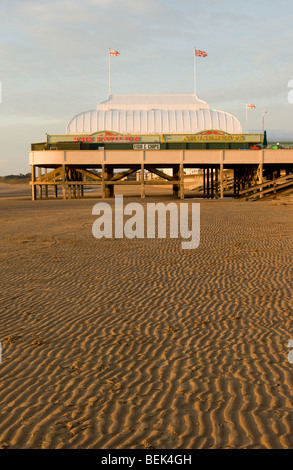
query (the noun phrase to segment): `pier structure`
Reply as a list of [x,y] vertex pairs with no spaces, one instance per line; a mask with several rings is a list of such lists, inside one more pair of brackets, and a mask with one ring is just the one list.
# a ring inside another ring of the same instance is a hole
[[[53,193],[53,197],[74,198],[83,197],[89,186],[100,186],[102,198],[114,197],[115,188],[119,185],[139,185],[141,197],[145,197],[147,187],[151,185],[171,185],[175,197],[183,199],[185,177],[197,169],[201,170],[202,180],[196,191],[206,198],[222,198],[226,192],[240,198],[248,188],[265,184],[268,180],[279,179],[275,184],[275,192],[284,184],[290,184],[290,180],[279,180],[292,172],[293,150],[266,149],[263,145],[264,134],[243,133],[241,124],[236,117],[226,112],[212,109],[195,94],[161,95],[110,95],[93,110],[79,113],[70,120],[63,135],[46,134],[46,142],[32,144],[29,157],[32,170],[32,199],[47,197]],[[261,186],[268,194],[271,185]],[[230,170],[228,179],[226,171]]]
[[[205,198],[223,198],[226,193],[237,197],[250,196],[255,193],[270,192],[271,187],[276,191],[293,184],[293,150],[272,150],[268,149],[252,150],[189,150],[176,149],[160,150],[104,150],[64,150],[34,151],[30,152],[30,163],[32,170],[32,200],[46,198],[50,187],[50,197],[73,198],[79,198],[85,196],[85,188],[99,186],[102,198],[109,198],[114,196],[114,187],[120,185],[135,185],[140,187],[140,196],[145,198],[146,187],[160,185],[172,186],[174,198],[184,199],[184,181],[186,177],[184,173],[192,169],[201,169],[202,183],[198,188],[198,192]],[[231,177],[227,180],[225,176],[226,170],[230,170]],[[139,173],[139,178],[131,178],[135,173]],[[145,174],[155,176],[150,179]]]

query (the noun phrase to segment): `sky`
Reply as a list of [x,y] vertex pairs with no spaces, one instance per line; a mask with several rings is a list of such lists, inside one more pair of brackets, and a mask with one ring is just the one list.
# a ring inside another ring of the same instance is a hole
[[208,0],[202,1],[192,0],[63,0],[0,0],[0,79],[2,94],[0,106],[0,175],[28,173],[30,169],[28,158],[31,143],[46,141],[46,134],[64,134],[67,124],[75,114],[93,109],[108,96],[108,76],[109,48],[119,51],[121,56],[111,58],[111,94],[194,93],[194,47],[207,52],[209,57],[197,59],[197,93],[200,99],[209,103],[210,107],[236,115],[245,129],[246,101],[257,107],[248,111],[248,129],[262,129],[262,111],[266,110],[265,129],[293,131],[293,104],[289,100],[293,93],[293,65],[293,6],[288,0]]

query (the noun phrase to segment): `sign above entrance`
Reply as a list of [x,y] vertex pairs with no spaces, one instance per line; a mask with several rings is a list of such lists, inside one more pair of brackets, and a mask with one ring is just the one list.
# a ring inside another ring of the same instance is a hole
[[140,136],[134,135],[124,135],[112,132],[106,131],[98,133],[97,133],[86,136],[73,136],[73,140],[76,142],[139,142],[140,140]]
[[211,142],[218,143],[262,143],[262,134],[229,134],[220,130],[213,130],[209,129],[193,134],[138,134],[134,135],[130,134],[122,134],[110,131],[104,131],[80,135],[76,134],[56,135],[47,135],[47,142],[50,143],[64,142],[97,143],[128,143],[133,144],[137,143],[144,144],[177,143],[207,143]]
[[254,143],[263,141],[260,134],[229,134],[220,130],[206,130],[195,134],[178,134],[164,135],[165,142],[183,142],[187,143],[216,142],[254,142]]

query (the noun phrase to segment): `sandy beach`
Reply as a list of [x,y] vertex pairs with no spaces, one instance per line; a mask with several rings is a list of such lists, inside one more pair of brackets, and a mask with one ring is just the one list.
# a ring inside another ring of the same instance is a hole
[[[30,201],[30,186],[10,188],[0,187],[1,235],[1,307],[0,340],[2,344],[2,362],[0,366],[0,447],[16,449],[219,449],[293,448],[293,365],[288,362],[288,341],[293,338],[292,294],[293,197],[248,202],[236,200],[193,200],[201,203],[201,243],[196,250],[182,250],[179,239],[95,239],[92,234],[92,208],[98,199]],[[153,196],[143,200],[130,194],[126,202],[182,202],[167,196]]]

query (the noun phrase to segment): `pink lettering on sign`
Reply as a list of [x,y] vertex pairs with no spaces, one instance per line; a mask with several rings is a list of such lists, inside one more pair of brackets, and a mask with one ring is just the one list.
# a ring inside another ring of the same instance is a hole
[[73,140],[76,142],[95,142],[93,141],[100,142],[139,142],[141,137],[137,136],[121,136],[110,132],[106,132],[105,134],[94,136],[96,137],[88,136],[73,136]]

